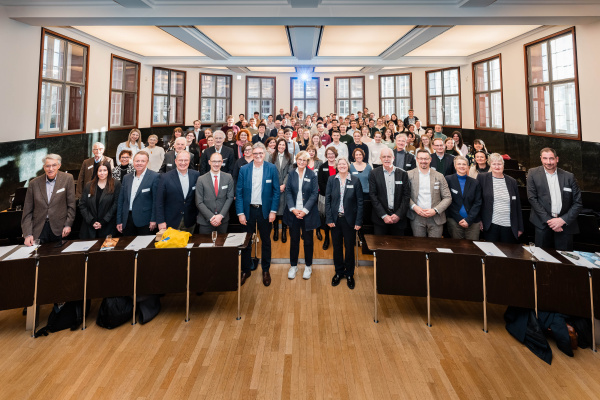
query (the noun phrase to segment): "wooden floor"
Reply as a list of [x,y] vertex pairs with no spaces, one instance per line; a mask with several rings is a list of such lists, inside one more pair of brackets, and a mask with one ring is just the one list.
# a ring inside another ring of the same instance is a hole
[[[293,281],[287,279],[288,265],[272,265],[272,285],[266,289],[262,284],[260,273],[254,273],[242,289],[242,320],[236,321],[236,293],[209,293],[192,297],[191,320],[185,323],[185,295],[170,295],[162,298],[163,310],[156,319],[145,325],[125,325],[111,331],[99,328],[94,322],[100,301],[94,301],[86,331],[65,331],[34,339],[24,329],[25,322],[20,310],[0,311],[0,399],[176,399],[199,398],[232,399],[317,399],[321,398],[346,399],[512,398],[575,399],[600,398],[600,355],[589,350],[576,350],[574,359],[564,356],[552,342],[554,357],[552,366],[545,364],[506,332],[502,317],[505,307],[489,306],[489,334],[482,331],[482,309],[479,303],[432,300],[432,327],[426,327],[426,301],[421,298],[380,296],[379,324],[373,322],[373,267],[361,267],[357,269],[355,291],[348,290],[345,280],[335,289],[330,283],[333,272],[332,265],[315,265],[311,279],[305,282],[300,275]],[[287,248],[277,244],[272,257],[287,257]],[[46,305],[41,312],[42,325],[51,309]]]

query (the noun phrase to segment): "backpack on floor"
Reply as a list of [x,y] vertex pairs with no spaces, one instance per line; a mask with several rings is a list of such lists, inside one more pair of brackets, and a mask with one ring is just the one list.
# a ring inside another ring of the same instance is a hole
[[[49,316],[47,324],[45,327],[41,328],[35,333],[34,337],[46,336],[50,333],[56,332],[67,329],[77,330],[83,321],[83,300],[74,301],[63,303],[55,303]],[[88,310],[91,304],[91,300],[88,300],[86,305]]]
[[104,298],[100,306],[96,322],[98,326],[108,329],[112,329],[122,325],[129,321],[131,321],[133,316],[133,301],[131,297],[127,296],[121,296],[119,297],[114,297]]

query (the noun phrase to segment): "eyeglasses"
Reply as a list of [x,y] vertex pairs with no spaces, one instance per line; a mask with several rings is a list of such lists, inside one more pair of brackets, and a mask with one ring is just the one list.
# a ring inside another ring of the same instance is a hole
[[297,159],[297,162],[307,162],[310,160],[306,159]]
[[264,156],[264,152],[253,152],[253,155],[256,156]]

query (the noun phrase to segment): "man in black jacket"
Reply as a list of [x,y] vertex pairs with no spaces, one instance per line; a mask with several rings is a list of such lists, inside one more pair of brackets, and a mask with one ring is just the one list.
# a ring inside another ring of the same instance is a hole
[[446,211],[448,231],[453,238],[458,239],[479,240],[480,227],[479,223],[480,219],[480,212],[482,203],[481,188],[478,182],[467,175],[469,168],[467,158],[461,156],[454,157],[454,165],[457,173],[446,177],[453,201]]
[[433,147],[435,152],[431,157],[431,168],[435,170],[445,176],[451,175],[457,172],[454,167],[454,156],[446,153],[445,150],[444,140],[437,138],[433,139]]
[[407,153],[405,149],[407,142],[408,138],[406,133],[399,133],[395,139],[396,147],[393,151],[394,155],[394,165],[397,167],[407,171],[414,169],[416,166],[416,161],[414,155]]
[[216,152],[222,154],[223,162],[221,166],[221,171],[231,174],[233,169],[234,162],[235,162],[233,150],[229,147],[223,145],[225,134],[222,130],[216,130],[213,135],[215,145],[203,151],[199,167],[200,176],[206,174],[210,169],[208,162],[210,160],[210,156]]

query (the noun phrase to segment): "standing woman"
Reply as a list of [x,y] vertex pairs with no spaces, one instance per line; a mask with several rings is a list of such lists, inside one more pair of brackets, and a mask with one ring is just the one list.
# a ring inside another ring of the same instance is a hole
[[122,180],[125,175],[135,171],[135,170],[131,161],[133,157],[132,155],[132,151],[128,149],[125,149],[120,152],[119,157],[119,165],[113,169],[112,174],[113,179],[118,180],[116,181],[122,182]]
[[132,159],[136,153],[143,149],[144,149],[144,145],[141,140],[141,132],[137,129],[132,129],[128,136],[128,140],[119,144],[116,152],[117,160],[122,150],[127,149],[133,152]]
[[325,158],[325,145],[324,147],[320,136],[317,132],[311,136],[311,142],[314,147],[315,147],[316,151],[316,155],[319,159],[324,160]]
[[374,141],[368,144],[369,148],[369,162],[373,168],[373,169],[382,165],[380,158],[380,153],[384,148],[388,148],[385,143],[382,142],[382,134],[379,130],[374,133]]
[[488,155],[490,154],[485,145],[484,141],[480,139],[475,139],[473,143],[473,145],[468,155],[467,156],[468,159],[470,164],[473,164],[474,160],[474,156],[476,152],[482,150]]
[[183,132],[182,128],[180,127],[176,127],[173,132],[173,134],[170,139],[164,147],[166,152],[174,150],[174,146],[175,142],[176,139],[182,136]]
[[293,131],[291,130],[285,130],[285,140],[288,147],[288,152],[292,160],[296,160],[295,159],[300,150],[299,144],[294,140],[292,138]]
[[497,153],[494,153],[489,156],[491,172],[477,175],[477,180],[481,186],[482,192],[481,222],[480,228],[484,233],[486,241],[494,242],[517,243],[519,238],[524,231],[524,225],[522,215],[521,205],[517,182],[514,178],[503,174],[504,168],[504,161],[501,155]]
[[397,126],[394,122],[390,120],[387,124],[387,128],[388,128],[392,131],[392,135],[394,135],[397,131]]
[[446,138],[444,142],[445,148],[445,153],[448,154],[452,155],[454,157],[458,156],[462,156],[462,155],[456,146],[456,144],[453,139],[453,138],[449,137],[447,138]]
[[270,160],[275,153],[276,142],[276,138],[274,137],[268,137],[265,141],[266,152],[265,157],[265,161],[266,161]]
[[197,169],[198,164],[200,159],[200,148],[196,141],[195,133],[193,131],[189,131],[186,135],[186,150],[190,152],[190,161],[189,168],[193,169]]
[[322,160],[318,158],[316,149],[313,145],[309,145],[306,150],[308,153],[310,158],[306,167],[314,171],[317,173],[319,168],[322,164]]
[[239,132],[235,133],[233,129],[228,129],[223,145],[228,147],[231,148],[235,158],[237,158],[237,148],[236,137]]
[[248,142],[251,135],[248,129],[241,129],[238,133],[236,139],[236,147],[234,150],[234,155],[236,159],[238,159],[244,157],[244,153],[243,149],[244,145]]
[[312,272],[312,262],[314,249],[313,240],[313,230],[319,227],[320,221],[318,210],[318,188],[317,175],[307,167],[310,157],[306,151],[300,151],[296,158],[297,168],[290,170],[284,196],[286,203],[283,216],[283,222],[290,227],[290,267],[288,274],[288,279],[294,279],[298,271],[298,260],[301,235],[304,242],[304,249],[305,267],[302,279],[310,279]]
[[391,116],[391,117],[390,121],[394,123],[396,126],[397,128],[399,125],[399,121],[397,116],[394,112]]
[[246,142],[242,147],[242,152],[243,156],[236,160],[233,170],[232,176],[235,184],[237,185],[237,181],[239,174],[240,168],[249,163],[253,160],[252,149],[252,142]]
[[108,235],[112,235],[116,234],[116,215],[118,204],[118,199],[121,185],[120,181],[113,179],[109,162],[102,161],[98,169],[96,177],[90,182],[86,184],[79,202],[79,208],[83,219],[79,233],[80,239],[89,239],[104,238]]
[[157,135],[152,134],[148,138],[148,146],[144,149],[149,153],[149,158],[148,169],[158,172],[163,162],[165,154],[164,148],[156,146],[158,139]]
[[350,289],[354,289],[355,285],[354,277],[355,262],[354,249],[356,236],[355,232],[361,229],[363,216],[363,191],[359,178],[348,173],[350,165],[347,158],[341,157],[337,162],[338,173],[328,179],[326,191],[326,221],[332,232],[333,254],[335,270],[335,274],[332,280],[332,286],[337,286],[344,276],[347,280],[347,284]]
[[363,126],[361,129],[362,136],[361,141],[363,143],[367,144],[367,145],[373,141],[370,136],[370,128],[367,126]]
[[[323,250],[327,250],[330,244],[329,233],[330,229],[326,222],[326,209],[325,205],[326,201],[326,193],[328,180],[330,176],[334,176],[337,172],[336,163],[336,158],[338,157],[338,153],[335,147],[328,147],[325,152],[326,158],[323,164],[319,167],[317,175],[318,176],[319,196],[319,211],[321,218],[321,226],[324,231],[324,237]],[[320,232],[317,230],[317,238],[319,238]]]
[[385,129],[385,131],[382,142],[391,149],[394,149],[395,145],[394,133],[392,131],[389,127]]
[[415,145],[416,140],[415,137],[415,133],[409,131],[407,134],[407,143],[408,143],[405,149],[406,151],[407,152],[413,155],[415,155],[417,148]]
[[[370,207],[369,187],[369,176],[372,170],[371,165],[364,161],[365,156],[365,152],[359,148],[355,148],[353,154],[354,162],[351,162],[350,169],[351,175],[356,176],[360,180],[363,192],[363,205],[364,207],[368,204]],[[358,231],[360,240],[364,242],[364,237],[362,229]],[[366,212],[370,212],[371,208],[367,208]],[[367,204],[364,200],[369,200]]]
[[212,137],[212,130],[209,128],[207,128],[204,132],[205,136],[203,140],[202,138],[198,143],[198,144],[200,148],[200,154],[209,147],[210,147],[208,144],[208,138],[211,137]]
[[426,134],[421,137],[421,142],[419,146],[419,149],[423,149],[427,150],[430,154],[434,154],[435,151],[434,150],[432,146],[430,137]]
[[466,157],[468,154],[468,148],[464,143],[461,132],[455,130],[452,134],[452,138],[456,145],[456,148],[460,151],[462,155]]
[[282,221],[282,230],[281,239],[282,243],[287,243],[287,226],[283,221],[282,217],[286,204],[285,194],[284,194],[289,172],[293,163],[293,160],[288,151],[287,141],[284,139],[278,139],[276,147],[277,151],[272,156],[271,161],[276,167],[279,175],[280,191],[279,206],[275,220],[273,223],[273,240],[277,241],[279,237],[278,221]]
[[305,151],[310,144],[310,133],[308,129],[300,128],[299,127],[298,133],[299,147],[301,151],[303,150]]
[[397,130],[398,133],[403,132],[407,132],[408,127],[405,126],[403,121],[398,119]]
[[470,168],[469,176],[476,179],[479,173],[485,173],[489,172],[490,167],[488,161],[488,156],[485,151],[481,150],[477,150],[474,155],[474,161]]

